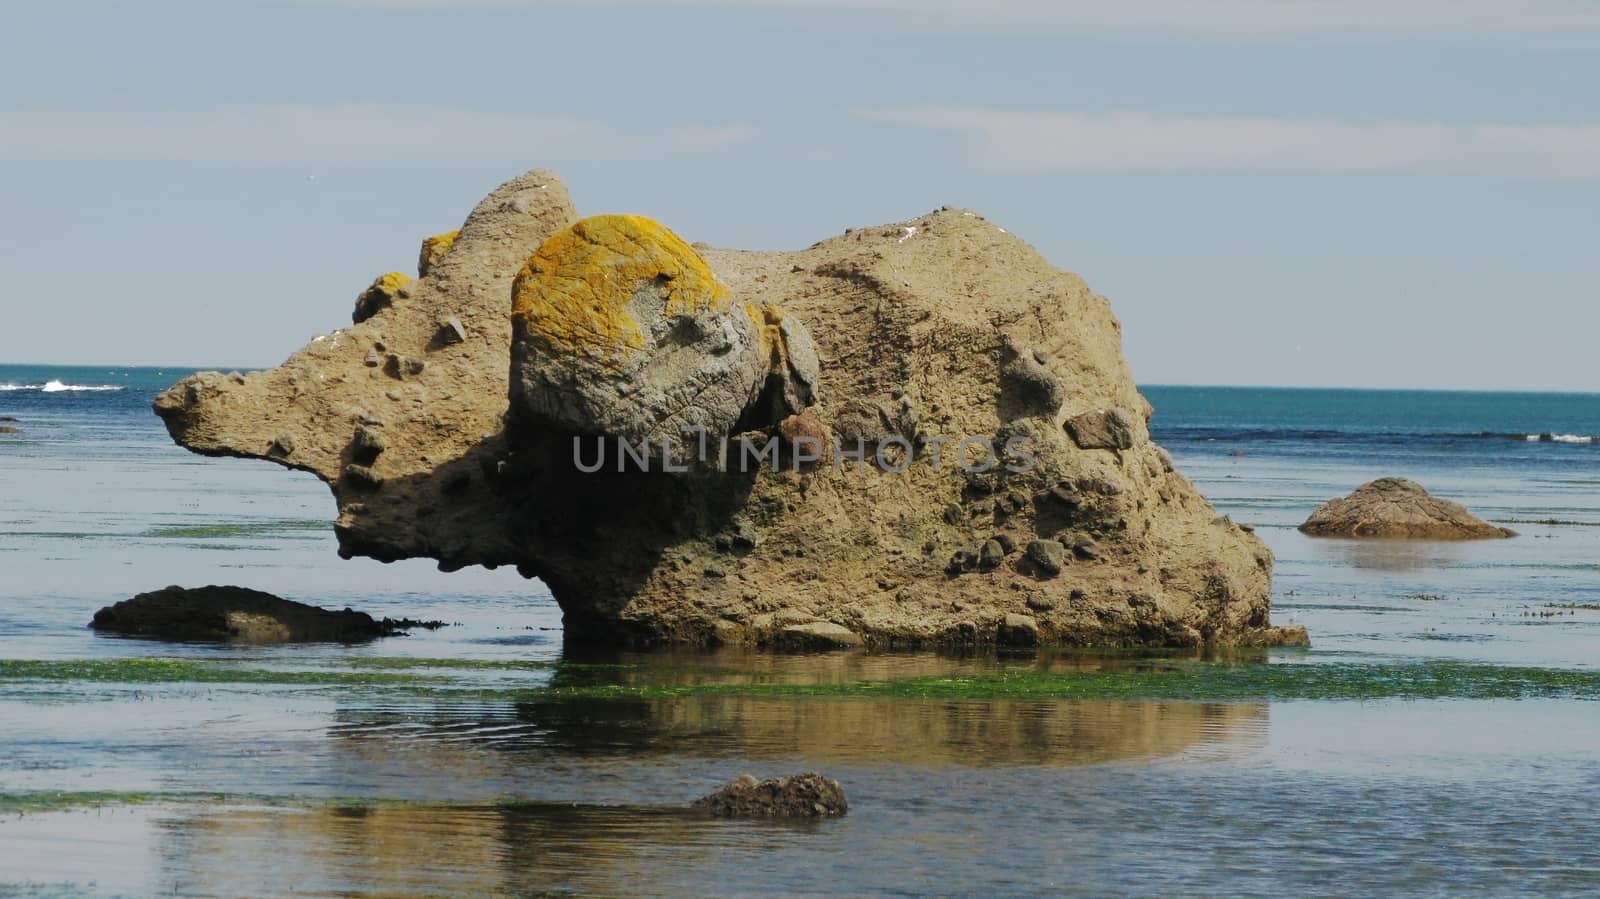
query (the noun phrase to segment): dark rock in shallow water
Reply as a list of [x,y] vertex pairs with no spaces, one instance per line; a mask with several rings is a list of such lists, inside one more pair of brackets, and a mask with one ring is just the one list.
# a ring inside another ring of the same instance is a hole
[[848,803],[841,785],[837,781],[814,772],[760,781],[751,775],[743,774],[715,793],[694,802],[691,807],[707,811],[714,816],[733,818],[760,817],[811,818],[843,816],[848,810]]
[[368,614],[351,610],[332,611],[280,598],[264,592],[232,586],[211,586],[189,589],[173,586],[142,594],[97,611],[90,626],[98,630],[126,635],[178,641],[217,641],[259,643],[302,642],[358,642],[401,633],[408,627],[438,627],[438,622],[375,620]]

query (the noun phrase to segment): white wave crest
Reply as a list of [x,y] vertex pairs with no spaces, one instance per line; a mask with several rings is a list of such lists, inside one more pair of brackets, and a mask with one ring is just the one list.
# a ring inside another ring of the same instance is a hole
[[1591,444],[1596,442],[1597,438],[1593,436],[1568,434],[1550,434],[1530,434],[1525,436],[1528,442],[1549,442],[1575,444]]
[[18,384],[12,383],[0,384],[0,392],[33,391],[46,393],[69,392],[97,392],[124,391],[125,387],[118,385],[84,385],[66,384],[59,380],[53,379],[43,384]]

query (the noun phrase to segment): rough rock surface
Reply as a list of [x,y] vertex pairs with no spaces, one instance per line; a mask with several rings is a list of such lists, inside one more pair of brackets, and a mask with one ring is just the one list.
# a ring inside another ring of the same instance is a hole
[[[750,470],[617,471],[618,447],[592,475],[576,468],[574,438],[603,430],[569,411],[584,406],[560,379],[510,378],[515,293],[523,354],[559,348],[553,298],[526,292],[547,263],[559,269],[608,240],[578,241],[577,216],[555,176],[535,171],[498,188],[473,211],[448,251],[369,320],[315,340],[276,369],[235,378],[212,373],[188,377],[158,398],[155,407],[178,442],[200,453],[261,458],[315,473],[333,487],[341,554],[381,558],[434,557],[442,568],[509,565],[546,583],[564,610],[567,638],[629,645],[734,643],[772,646],[846,631],[880,648],[994,644],[1017,634],[1007,615],[1029,616],[1039,644],[1174,645],[1305,642],[1304,630],[1269,625],[1271,553],[1254,535],[1217,514],[1146,434],[1148,411],[1120,354],[1120,328],[1106,301],[1017,238],[972,212],[945,209],[896,225],[856,230],[793,253],[670,247],[674,265],[707,267],[665,279],[625,277],[567,323],[615,322],[612,339],[631,339],[613,304],[622,295],[649,369],[661,292],[695,282],[706,305],[758,310],[767,346],[801,357],[803,325],[817,370],[762,391],[733,427],[767,440],[795,403],[810,403],[786,435],[851,434],[872,441],[863,461],[848,447],[829,447],[826,461],[795,466],[798,448],[788,444]],[[602,267],[612,274],[659,257],[659,246]],[[438,340],[439,321],[455,316],[468,337],[460,343]],[[1061,571],[1048,572],[1049,547],[1023,552],[1037,539],[1064,547]],[[579,362],[522,358],[521,374]],[[696,371],[705,358],[691,353],[673,372]],[[984,473],[961,469],[988,457],[1000,463]],[[608,425],[624,431],[641,419],[625,415]],[[1008,441],[1020,441],[1029,458],[1005,453]]]
[[358,642],[397,633],[395,623],[352,610],[332,611],[276,597],[264,592],[229,586],[211,586],[189,589],[173,586],[142,594],[98,610],[90,626],[97,630],[128,635],[179,641],[213,641],[259,643],[305,642]]
[[717,817],[738,818],[760,817],[811,818],[842,816],[848,812],[848,803],[840,783],[817,773],[812,772],[758,782],[753,775],[743,774],[715,793],[692,802],[692,808],[704,810]]
[[1383,478],[1364,485],[1348,496],[1328,502],[1317,509],[1299,529],[1311,536],[1381,539],[1459,540],[1516,537],[1516,532],[1493,525],[1475,516],[1459,504],[1431,496],[1421,485],[1404,478]]

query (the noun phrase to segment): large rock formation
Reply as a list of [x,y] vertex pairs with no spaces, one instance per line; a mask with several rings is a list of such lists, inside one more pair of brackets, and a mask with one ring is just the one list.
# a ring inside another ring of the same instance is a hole
[[[453,241],[430,240],[416,281],[386,284],[387,304],[363,295],[369,318],[314,341],[274,370],[246,375],[201,374],[182,381],[155,402],[176,441],[200,453],[268,459],[322,476],[338,500],[340,553],[387,560],[431,556],[444,568],[507,565],[545,581],[564,610],[568,638],[632,644],[743,643],[793,648],[1015,643],[1182,645],[1305,641],[1304,631],[1269,626],[1271,552],[1253,535],[1217,514],[1147,435],[1149,410],[1120,355],[1120,328],[1105,301],[1017,238],[972,212],[946,209],[891,226],[856,230],[794,253],[691,248],[650,220],[610,216],[580,221],[555,175],[534,171],[499,188],[475,208]],[[672,471],[640,452],[637,437],[669,442]],[[682,426],[704,427],[708,440],[673,434]]]
[[1457,503],[1431,496],[1421,485],[1404,478],[1382,478],[1364,485],[1346,497],[1330,501],[1319,507],[1298,529],[1311,536],[1383,539],[1459,540],[1516,537],[1516,532],[1493,525],[1479,518]]

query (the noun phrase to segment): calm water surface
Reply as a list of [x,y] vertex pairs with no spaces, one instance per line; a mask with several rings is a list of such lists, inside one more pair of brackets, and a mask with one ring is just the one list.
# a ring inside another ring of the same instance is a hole
[[[1190,664],[1203,686],[1209,664],[1063,653],[1038,657],[664,655],[579,655],[563,652],[559,612],[541,585],[507,571],[440,574],[424,564],[337,559],[327,492],[314,478],[265,465],[195,457],[171,445],[147,404],[182,371],[0,368],[0,415],[16,415],[22,434],[0,435],[0,894],[99,895],[808,893],[1337,895],[1590,894],[1600,889],[1600,698],[1589,689],[1505,699],[1346,699],[1340,694],[1288,701],[1221,695],[1216,701],[855,692],[852,685],[1089,671],[1136,679],[1155,666]],[[1275,618],[1310,627],[1315,647],[1218,661],[1215,665],[1419,668],[1448,660],[1503,669],[1593,672],[1600,639],[1600,597],[1600,444],[1528,441],[1526,434],[1600,435],[1600,397],[1151,388],[1155,435],[1221,511],[1255,526],[1277,555]],[[97,636],[83,626],[100,605],[167,584],[234,583],[326,606],[449,620],[452,627],[352,648],[180,646]],[[1523,532],[1516,541],[1379,545],[1304,539],[1294,528],[1316,504],[1381,474],[1409,476]],[[802,824],[703,821],[674,809],[743,771],[771,775],[816,768],[844,782],[854,807],[846,819]]]

